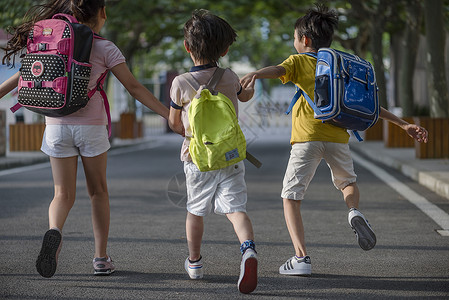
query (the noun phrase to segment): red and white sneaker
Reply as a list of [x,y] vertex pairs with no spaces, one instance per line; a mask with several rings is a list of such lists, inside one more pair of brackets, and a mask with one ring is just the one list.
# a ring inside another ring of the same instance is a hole
[[200,259],[196,261],[192,262],[191,262],[188,257],[185,261],[185,269],[191,279],[199,279],[203,278],[203,268],[202,257],[200,257]]
[[249,248],[245,252],[242,256],[242,258],[240,270],[240,274],[238,282],[238,288],[240,292],[246,294],[250,293],[256,289],[257,285],[257,268],[258,264],[257,255],[254,250]]

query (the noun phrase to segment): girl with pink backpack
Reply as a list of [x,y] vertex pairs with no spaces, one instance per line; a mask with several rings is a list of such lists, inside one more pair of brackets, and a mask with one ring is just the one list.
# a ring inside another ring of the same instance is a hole
[[[95,242],[95,252],[93,261],[94,275],[108,275],[116,269],[107,251],[107,246],[110,218],[109,198],[106,177],[107,151],[110,147],[107,128],[108,120],[101,93],[93,92],[87,104],[82,108],[66,116],[56,117],[46,116],[46,127],[41,149],[45,153],[50,156],[54,185],[54,197],[49,208],[49,229],[44,236],[41,250],[36,262],[37,271],[44,277],[52,277],[56,270],[58,255],[62,245],[62,229],[75,200],[78,156],[81,156],[85,174],[88,192],[92,206],[92,219]],[[75,17],[79,23],[85,25],[98,35],[106,20],[105,0],[84,1],[80,0],[48,0],[45,4],[34,6],[27,14],[28,20],[16,28],[14,34],[4,49],[6,53],[3,63],[27,47],[27,39],[35,23],[42,20],[50,19],[57,14],[65,14]],[[87,87],[91,91],[95,90],[100,76],[109,69],[133,97],[163,117],[168,118],[168,109],[132,75],[125,62],[125,58],[115,44],[108,40],[94,38],[92,44],[89,63],[92,67]],[[0,85],[0,99],[19,85],[20,71]],[[35,75],[39,75],[46,70],[39,64],[40,70],[36,70]],[[52,30],[47,30],[45,34],[51,34]],[[41,49],[45,46],[38,45]]]

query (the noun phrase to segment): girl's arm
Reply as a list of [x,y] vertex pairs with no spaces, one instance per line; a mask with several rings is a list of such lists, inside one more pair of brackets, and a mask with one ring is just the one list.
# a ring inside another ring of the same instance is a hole
[[280,66],[270,66],[261,69],[257,71],[249,73],[242,77],[240,81],[242,85],[244,88],[248,86],[251,82],[253,78],[257,79],[266,78],[273,79],[278,78],[286,74],[286,71],[284,67]]
[[18,86],[18,83],[20,75],[20,71],[19,71],[16,73],[7,80],[0,85],[0,99],[10,92],[11,91],[16,87]]
[[166,119],[168,119],[169,115],[169,110],[147,89],[135,78],[125,63],[120,63],[111,69],[112,72],[123,85],[132,96],[140,102],[152,110]]
[[169,126],[174,132],[179,134],[183,136],[185,136],[185,132],[184,127],[182,123],[181,116],[181,109],[176,109],[172,107],[170,107],[170,109],[168,121]]
[[404,120],[398,117],[392,113],[382,107],[381,108],[379,116],[379,117],[392,123],[400,127],[407,132],[408,135],[413,138],[419,142],[423,142],[427,143],[428,139],[428,133],[426,129],[422,127],[415,124],[410,124]]
[[254,94],[255,76],[255,74],[251,79],[251,81],[247,83],[246,87],[243,87],[243,85],[242,85],[242,89],[240,94],[238,95],[238,99],[243,102],[247,102],[248,101],[252,98]]

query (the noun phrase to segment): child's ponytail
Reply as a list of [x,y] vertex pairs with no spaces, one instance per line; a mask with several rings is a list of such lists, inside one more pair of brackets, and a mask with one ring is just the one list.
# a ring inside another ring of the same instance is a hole
[[105,6],[105,0],[70,0],[70,8],[74,17],[81,23],[88,25],[95,26],[97,19],[97,14],[100,9]]

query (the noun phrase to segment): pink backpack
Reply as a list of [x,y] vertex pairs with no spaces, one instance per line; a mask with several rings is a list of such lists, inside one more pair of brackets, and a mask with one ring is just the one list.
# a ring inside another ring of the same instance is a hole
[[52,18],[36,22],[28,37],[27,46],[27,52],[22,61],[21,74],[18,85],[18,103],[10,109],[14,112],[22,106],[34,112],[52,117],[60,117],[73,113],[86,105],[92,95],[98,90],[102,94],[109,120],[110,118],[108,102],[102,87],[107,74],[107,70],[98,80],[96,89],[89,91],[88,86],[92,66],[89,62],[93,39],[95,38],[104,39],[96,34],[87,26],[79,23],[73,16],[65,14],[56,14]]

